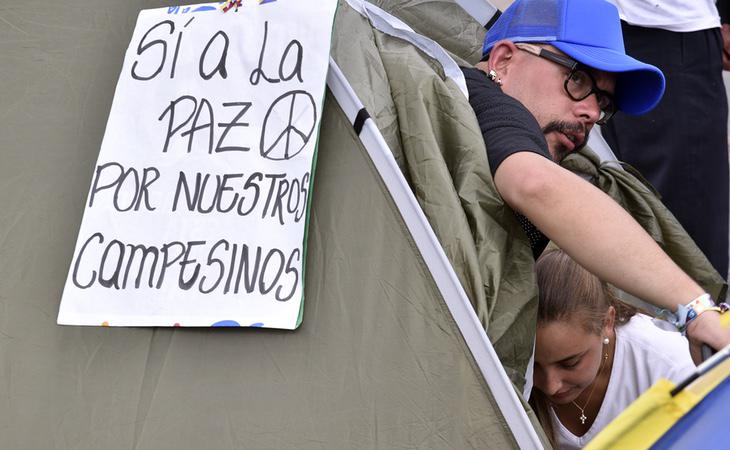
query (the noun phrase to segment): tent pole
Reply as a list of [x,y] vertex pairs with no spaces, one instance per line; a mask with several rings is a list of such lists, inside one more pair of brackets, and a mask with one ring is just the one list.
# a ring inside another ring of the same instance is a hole
[[529,419],[474,310],[430,225],[401,172],[387,144],[372,119],[362,112],[364,107],[334,60],[330,58],[327,85],[351,123],[362,122],[362,128],[359,137],[389,192],[413,238],[428,268],[483,376],[520,449],[542,449],[542,445]]

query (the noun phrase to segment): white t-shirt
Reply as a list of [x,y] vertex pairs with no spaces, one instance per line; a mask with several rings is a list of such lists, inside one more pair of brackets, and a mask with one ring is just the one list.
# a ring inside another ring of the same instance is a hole
[[660,378],[668,379],[676,383],[685,379],[693,373],[695,368],[690,355],[686,338],[677,332],[663,330],[655,326],[647,315],[637,314],[626,324],[616,328],[616,344],[612,369],[605,397],[594,422],[588,431],[580,437],[574,435],[560,423],[552,409],[550,411],[557,439],[561,449],[578,449],[582,448],[629,405]]
[[720,27],[720,20],[714,0],[608,0],[618,8],[621,19],[631,24],[651,28],[657,28],[679,32],[688,32]]

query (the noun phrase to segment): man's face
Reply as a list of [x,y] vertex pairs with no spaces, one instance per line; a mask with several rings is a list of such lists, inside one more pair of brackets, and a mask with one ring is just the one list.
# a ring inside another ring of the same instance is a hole
[[[570,73],[570,69],[547,59],[532,54],[512,46],[514,50],[511,55],[508,68],[501,77],[503,82],[502,88],[504,92],[520,101],[535,117],[543,132],[553,159],[559,161],[568,154],[583,147],[587,140],[589,132],[601,115],[596,95],[592,94],[580,101],[573,100],[564,89],[565,81]],[[602,71],[590,70],[598,88],[612,94],[615,87],[615,79],[613,75]],[[560,51],[551,46],[543,45],[547,50],[563,55]]]

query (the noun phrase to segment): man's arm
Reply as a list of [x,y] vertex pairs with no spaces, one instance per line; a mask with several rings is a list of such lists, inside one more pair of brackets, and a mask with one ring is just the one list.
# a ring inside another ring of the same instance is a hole
[[[504,199],[512,208],[526,216],[539,229],[585,268],[604,280],[659,307],[675,312],[678,304],[686,304],[703,293],[703,289],[679,268],[628,213],[612,199],[591,184],[542,156],[529,152],[519,152],[511,155],[502,162],[494,176],[496,187]],[[721,330],[716,312],[707,312],[691,323],[688,333],[694,340],[704,342],[718,349],[730,344],[730,328]]]

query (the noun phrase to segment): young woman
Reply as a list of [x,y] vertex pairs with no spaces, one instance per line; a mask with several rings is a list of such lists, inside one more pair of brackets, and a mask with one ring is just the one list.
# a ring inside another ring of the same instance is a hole
[[634,400],[660,378],[665,378],[678,382],[690,375],[694,369],[685,338],[678,333],[660,329],[645,315],[637,314],[636,310],[618,301],[610,288],[580,266],[559,249],[544,254],[537,262],[537,273],[540,292],[534,370],[534,387],[530,401],[554,447],[564,449],[580,449]]

